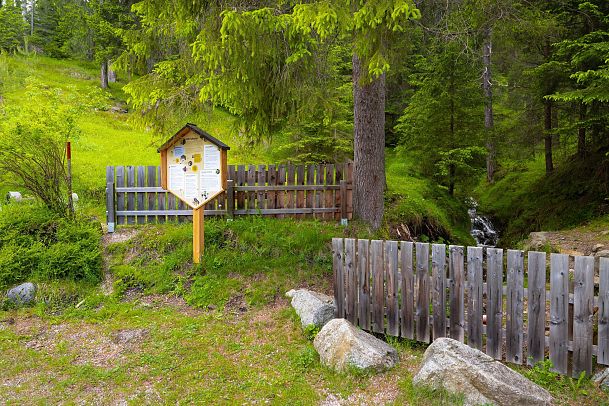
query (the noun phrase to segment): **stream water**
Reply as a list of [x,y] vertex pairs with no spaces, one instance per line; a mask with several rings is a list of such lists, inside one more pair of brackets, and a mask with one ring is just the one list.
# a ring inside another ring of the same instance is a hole
[[471,199],[469,200],[470,208],[468,211],[472,226],[470,233],[474,238],[478,246],[483,246],[492,247],[496,246],[499,236],[491,221],[485,216],[478,214],[477,209],[478,204],[475,200]]

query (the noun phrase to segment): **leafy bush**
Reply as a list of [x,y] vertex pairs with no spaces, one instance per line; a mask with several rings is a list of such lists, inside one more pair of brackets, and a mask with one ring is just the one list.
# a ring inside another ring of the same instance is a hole
[[4,289],[9,286],[26,280],[43,281],[50,281],[59,279],[80,280],[97,283],[101,277],[101,249],[100,240],[101,232],[99,224],[80,219],[76,220],[65,219],[43,207],[25,204],[13,204],[0,207],[0,288]]

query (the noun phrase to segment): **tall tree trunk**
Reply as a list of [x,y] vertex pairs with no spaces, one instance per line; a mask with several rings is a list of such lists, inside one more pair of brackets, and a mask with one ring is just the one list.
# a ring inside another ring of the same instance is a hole
[[354,54],[353,61],[354,126],[354,171],[353,200],[354,215],[372,225],[372,229],[378,229],[381,225],[384,208],[385,166],[385,135],[384,131],[385,121],[385,74],[371,82],[361,82],[367,75],[367,70],[358,57]]
[[551,132],[552,128],[552,102],[549,100],[544,100],[544,111],[545,115],[544,126],[545,132],[544,136],[545,146],[545,159],[546,173],[550,173],[554,170],[553,164],[552,141],[552,136]]
[[485,37],[483,47],[483,73],[482,77],[485,100],[485,126],[487,139],[486,143],[487,153],[487,181],[490,183],[494,182],[494,175],[496,168],[496,148],[494,136],[493,100],[491,66],[492,44],[491,35],[492,31],[489,27],[485,31]]
[[[451,94],[450,103],[450,145],[451,149],[455,149],[455,111],[454,88],[454,69],[450,76],[450,90]],[[454,195],[455,181],[455,174],[456,170],[455,165],[451,163],[449,166],[449,195],[452,196]]]
[[101,65],[101,88],[106,89],[108,88],[108,61],[104,60]]
[[586,117],[586,109],[587,111],[586,105],[582,102],[579,106],[579,117],[580,125],[578,129],[578,143],[577,147],[578,155],[581,159],[585,158],[586,152],[586,128],[582,123]]

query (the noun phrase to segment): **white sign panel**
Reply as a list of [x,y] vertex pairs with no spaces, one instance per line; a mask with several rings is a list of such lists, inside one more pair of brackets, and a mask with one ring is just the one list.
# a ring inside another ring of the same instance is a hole
[[190,137],[186,136],[167,150],[167,164],[168,190],[195,209],[200,206],[223,190],[222,186],[221,149],[216,145],[197,137]]

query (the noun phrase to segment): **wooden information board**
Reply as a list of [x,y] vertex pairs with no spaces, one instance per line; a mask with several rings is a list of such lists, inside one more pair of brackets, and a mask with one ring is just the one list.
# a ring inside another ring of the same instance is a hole
[[204,214],[203,209],[204,205],[226,191],[227,175],[227,152],[230,148],[228,146],[193,124],[187,124],[159,148],[161,156],[161,185],[193,209],[193,259],[195,263],[200,263],[203,252],[204,242]]

